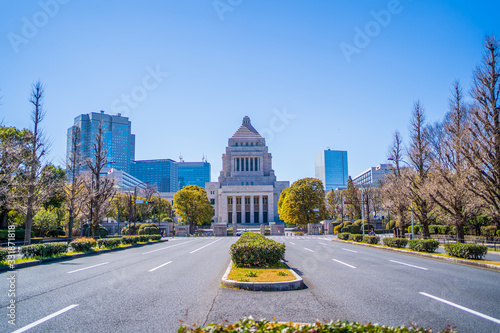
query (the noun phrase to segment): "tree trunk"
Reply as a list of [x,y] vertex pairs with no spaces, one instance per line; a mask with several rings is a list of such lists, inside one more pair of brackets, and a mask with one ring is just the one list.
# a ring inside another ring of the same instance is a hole
[[25,233],[24,245],[30,245],[31,241],[31,230],[32,224],[33,212],[32,208],[28,207],[26,216],[26,220]]
[[430,235],[429,228],[428,224],[424,224],[423,226],[422,224],[422,234],[424,239],[430,238]]
[[464,235],[464,229],[463,224],[460,223],[455,225],[456,229],[457,242],[463,243],[465,242]]
[[73,213],[73,209],[70,209],[69,215],[68,228],[68,237],[71,241],[73,234],[73,226],[74,220]]

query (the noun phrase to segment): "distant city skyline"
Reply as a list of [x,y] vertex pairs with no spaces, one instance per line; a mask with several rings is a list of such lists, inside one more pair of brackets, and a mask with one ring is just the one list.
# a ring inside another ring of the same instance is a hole
[[48,158],[52,163],[64,167],[66,156],[66,129],[72,125],[75,116],[103,110],[109,114],[121,113],[132,122],[132,131],[136,136],[136,160],[165,159],[200,161],[204,155],[211,164],[211,178],[216,180],[222,168],[222,155],[232,128],[237,128],[243,116],[250,116],[253,125],[266,140],[278,179],[291,181],[314,176],[314,153],[328,148],[348,151],[349,175],[353,177],[376,165],[387,163],[386,155],[394,130],[399,130],[407,144],[409,123],[413,102],[421,100],[428,123],[441,121],[448,109],[451,84],[457,79],[461,80],[467,100],[474,68],[481,62],[483,38],[488,34],[500,34],[499,3],[491,1],[475,2],[460,0],[449,2],[397,0],[369,1],[291,1],[284,3],[257,1],[233,2],[224,10],[210,2],[195,3],[153,0],[144,2],[123,0],[118,3],[96,1],[28,0],[24,1],[3,1],[0,5],[0,46],[3,60],[0,64],[0,122],[4,125],[30,129],[30,86],[39,78],[45,85],[46,93],[43,106],[47,112],[42,127],[52,146]]

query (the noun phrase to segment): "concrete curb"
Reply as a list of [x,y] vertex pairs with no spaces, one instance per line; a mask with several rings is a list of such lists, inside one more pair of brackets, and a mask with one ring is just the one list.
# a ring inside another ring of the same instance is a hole
[[500,272],[500,266],[475,261],[471,261],[463,259],[446,257],[438,256],[433,254],[427,253],[413,252],[402,249],[378,246],[370,244],[361,243],[341,240],[337,239],[331,239],[333,241],[351,244],[368,247],[374,248],[387,251],[396,252],[402,253],[418,257],[422,257],[437,260],[458,264],[466,265],[481,268],[487,269],[495,271]]
[[289,269],[295,277],[296,279],[292,281],[278,282],[244,282],[232,280],[229,280],[228,277],[232,267],[232,261],[231,261],[222,279],[222,285],[231,288],[235,288],[252,291],[286,291],[302,289],[304,286],[303,280],[293,269]]
[[59,257],[50,258],[14,264],[14,267],[12,268],[8,265],[0,266],[0,272],[17,270],[18,269],[35,266],[47,263],[59,261],[64,261],[82,257],[93,256],[105,253],[124,250],[132,248],[145,246],[159,243],[168,241],[168,239],[164,240],[161,240],[157,242],[151,243],[139,244],[135,244],[125,247],[121,247],[101,250],[93,252],[82,253]]

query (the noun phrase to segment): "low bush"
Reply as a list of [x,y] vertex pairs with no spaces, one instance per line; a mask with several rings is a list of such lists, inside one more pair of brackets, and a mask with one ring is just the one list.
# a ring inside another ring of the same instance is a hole
[[350,233],[345,232],[343,233],[339,233],[338,235],[338,239],[344,240],[348,240],[350,236]]
[[[14,233],[14,238],[19,240],[20,239],[24,239],[25,235],[25,230],[23,229],[15,229],[13,233]],[[12,230],[0,230],[0,239],[5,240],[6,240],[13,237],[8,237],[10,232],[11,236],[12,236]],[[35,235],[34,231],[31,231],[31,238],[33,238],[36,236]]]
[[127,245],[131,244],[135,244],[139,241],[139,237],[137,236],[124,236],[122,237],[121,238],[121,243]]
[[7,260],[9,253],[9,251],[8,250],[4,248],[0,248],[0,262],[5,262]]
[[24,257],[32,258],[33,257],[49,257],[61,254],[66,253],[68,249],[68,245],[62,242],[53,243],[37,244],[32,245],[22,246],[19,251]]
[[413,239],[408,242],[409,248],[410,249],[415,251],[424,252],[428,252],[432,253],[436,251],[438,249],[439,245],[439,241],[432,239]]
[[349,240],[357,242],[359,242],[363,241],[363,235],[361,234],[349,234]]
[[149,238],[150,241],[156,241],[161,240],[161,235],[157,234],[152,234],[154,235],[150,235]]
[[474,244],[458,243],[449,243],[444,245],[445,251],[448,255],[460,258],[469,259],[474,259],[478,260],[482,259],[487,253],[487,247],[483,245]]
[[69,244],[72,249],[76,252],[88,252],[93,250],[91,249],[97,245],[97,241],[93,238],[87,237],[81,237],[83,238],[78,238]]
[[138,230],[138,235],[151,235],[160,234],[160,231],[157,225],[153,223],[143,223],[145,224],[141,224]]
[[364,243],[373,244],[378,244],[380,241],[380,237],[376,236],[374,236],[365,235],[362,240]]
[[[297,324],[290,322],[285,323],[281,322],[270,322],[264,319],[258,321],[250,317],[244,318],[233,324],[210,324],[204,327],[199,327],[195,326],[191,327],[182,326],[178,329],[178,333],[229,332],[234,332],[247,333],[251,332],[260,333],[269,332],[273,333],[290,332],[300,333],[313,332],[324,332],[339,333],[358,332],[381,333],[430,333],[434,330],[423,328],[402,326],[398,327],[381,326],[377,324],[366,323],[362,324],[354,322],[340,321],[331,321],[327,323]],[[453,333],[453,329],[449,329],[445,332]]]
[[105,238],[101,239],[98,239],[97,242],[97,246],[100,248],[113,248],[118,247],[121,243],[121,239],[119,238]]
[[383,244],[390,247],[400,248],[404,248],[407,246],[408,242],[408,240],[404,238],[383,238]]
[[[419,225],[414,225],[414,233],[417,234],[420,232],[421,228],[421,226]],[[412,226],[409,226],[407,229],[408,234],[409,233],[412,233]]]
[[271,267],[279,265],[281,259],[284,259],[285,249],[285,245],[264,237],[263,235],[251,232],[246,232],[231,246],[230,253],[233,263],[238,267]]

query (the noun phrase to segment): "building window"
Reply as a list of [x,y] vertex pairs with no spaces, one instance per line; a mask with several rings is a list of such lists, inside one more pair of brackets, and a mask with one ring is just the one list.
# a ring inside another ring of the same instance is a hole
[[249,159],[247,158],[245,158],[245,163],[246,165],[245,170],[248,171],[249,169]]
[[250,204],[250,198],[246,197],[245,198],[245,204]]
[[228,199],[227,202],[228,200],[228,205],[232,205],[233,203],[233,198],[231,197],[226,198]]
[[258,158],[255,158],[254,161],[255,166],[254,169],[256,171],[258,171]]
[[236,198],[236,204],[241,204],[241,198]]
[[263,197],[263,204],[267,204],[268,202],[268,198],[267,197]]
[[210,203],[211,205],[215,205],[215,199],[210,199]]
[[259,197],[254,197],[254,204],[259,204]]
[[215,191],[210,191],[210,194],[213,194],[211,195],[215,194]]
[[240,171],[240,160],[238,157],[236,160],[237,170],[235,171]]

